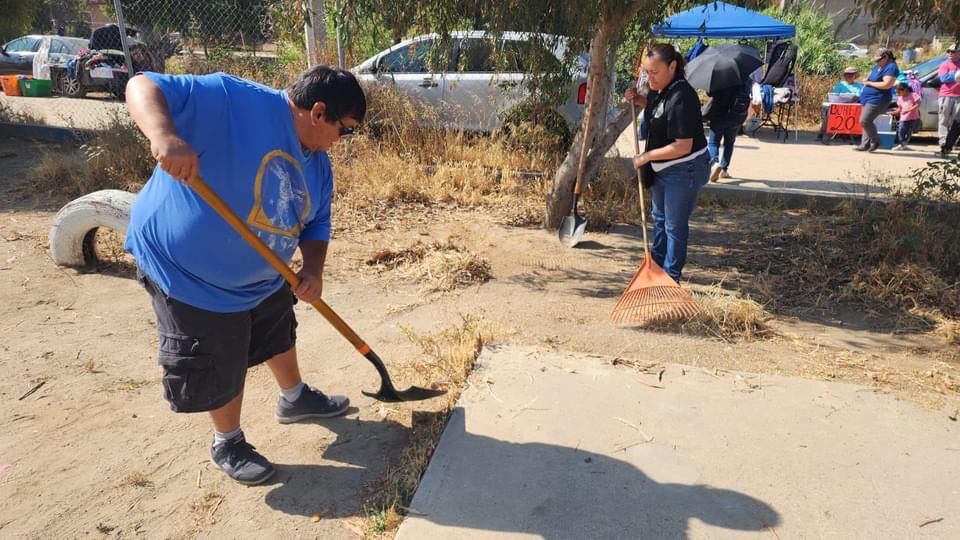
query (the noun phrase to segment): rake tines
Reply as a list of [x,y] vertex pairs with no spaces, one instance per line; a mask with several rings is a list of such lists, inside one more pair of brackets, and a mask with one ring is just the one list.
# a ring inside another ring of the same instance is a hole
[[[611,321],[619,325],[645,325],[650,323],[690,318],[702,313],[702,309],[695,299],[669,276],[664,271],[651,257],[647,235],[642,181],[638,168],[637,175],[645,257],[641,267],[633,277],[610,316]],[[633,134],[638,134],[636,112],[631,102],[633,122]],[[636,154],[640,154],[639,139],[634,138]]]
[[650,323],[692,318],[702,312],[701,307],[691,295],[677,285],[658,285],[626,291],[621,297],[610,316],[611,321],[619,325],[645,325]]

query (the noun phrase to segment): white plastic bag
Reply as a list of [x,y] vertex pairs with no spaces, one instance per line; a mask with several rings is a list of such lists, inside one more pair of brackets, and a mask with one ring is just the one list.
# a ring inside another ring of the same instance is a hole
[[33,59],[33,78],[48,80],[51,78],[50,74],[49,57],[51,41],[49,38],[43,38],[39,49]]

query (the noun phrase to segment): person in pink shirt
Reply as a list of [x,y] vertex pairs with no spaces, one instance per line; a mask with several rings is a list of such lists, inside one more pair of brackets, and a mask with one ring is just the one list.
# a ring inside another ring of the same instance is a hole
[[909,149],[906,145],[920,124],[920,98],[913,91],[908,83],[902,82],[896,86],[897,104],[897,109],[891,113],[899,118],[897,133],[898,146],[893,149],[903,151]]
[[947,49],[947,60],[942,63],[938,70],[938,76],[941,82],[939,92],[938,115],[939,113],[938,132],[940,148],[938,157],[947,158],[950,152],[960,136],[960,82],[957,82],[957,74],[960,70],[960,44],[955,44]]

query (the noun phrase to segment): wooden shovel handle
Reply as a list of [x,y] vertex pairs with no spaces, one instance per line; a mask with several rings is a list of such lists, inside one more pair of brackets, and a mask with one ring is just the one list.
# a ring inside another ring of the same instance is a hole
[[583,129],[583,141],[581,147],[574,193],[578,197],[581,193],[581,185],[586,163],[586,159],[592,133],[592,128],[591,114],[594,98],[595,100],[595,77],[590,76],[588,67],[588,88],[586,96],[586,106]]
[[[206,202],[254,249],[295,289],[300,285],[300,278],[257,236],[247,226],[225,202],[201,178],[190,181],[189,186]],[[366,355],[370,350],[369,346],[322,300],[310,303],[328,322],[362,354]]]

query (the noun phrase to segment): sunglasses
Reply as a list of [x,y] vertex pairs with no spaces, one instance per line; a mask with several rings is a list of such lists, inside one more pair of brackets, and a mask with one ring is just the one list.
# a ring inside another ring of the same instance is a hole
[[339,128],[339,136],[344,137],[349,136],[354,134],[356,128],[352,127],[348,127],[343,124],[342,120],[338,120]]

